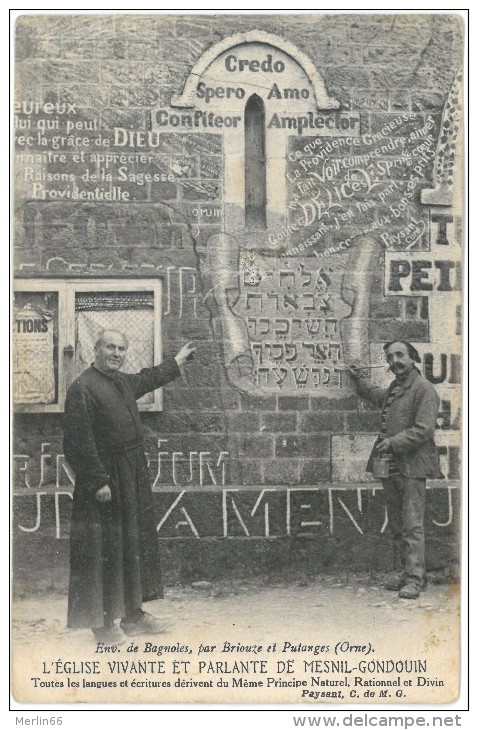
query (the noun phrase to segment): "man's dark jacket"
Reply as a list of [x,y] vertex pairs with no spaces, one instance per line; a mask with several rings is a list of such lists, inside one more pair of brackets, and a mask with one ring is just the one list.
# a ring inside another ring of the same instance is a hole
[[[439,466],[438,454],[434,439],[434,434],[439,405],[439,398],[433,385],[421,375],[415,367],[400,385],[386,415],[386,431],[384,435],[390,442],[397,465],[401,474],[410,478],[442,478]],[[396,380],[386,389],[373,385],[366,377],[359,377],[357,381],[357,392],[382,409]],[[375,454],[374,448],[367,465],[367,471],[372,471],[372,461]]]
[[[110,619],[119,618],[141,606],[143,602],[162,597],[162,586],[150,482],[143,447],[143,429],[136,402],[144,394],[164,385],[180,374],[175,358],[167,358],[161,365],[141,370],[138,374],[115,373],[106,375],[92,366],[73,382],[67,393],[64,420],[64,452],[76,475],[70,541],[70,578],[68,612],[68,627],[102,627],[106,614]],[[112,498],[109,503],[100,503],[94,495],[105,485],[111,486]]]

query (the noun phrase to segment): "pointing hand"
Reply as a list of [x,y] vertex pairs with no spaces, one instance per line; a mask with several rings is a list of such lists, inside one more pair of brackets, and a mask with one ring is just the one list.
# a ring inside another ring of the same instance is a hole
[[185,361],[193,359],[196,349],[194,343],[190,342],[185,345],[180,350],[175,357],[176,362],[180,367]]

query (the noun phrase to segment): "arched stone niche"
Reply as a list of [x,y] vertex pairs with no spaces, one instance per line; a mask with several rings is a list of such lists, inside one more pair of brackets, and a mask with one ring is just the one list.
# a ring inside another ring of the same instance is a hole
[[206,51],[193,67],[180,94],[172,97],[170,111],[163,110],[155,125],[163,131],[221,134],[223,154],[223,188],[222,233],[211,236],[200,262],[205,291],[212,293],[216,336],[220,338],[228,380],[249,394],[305,394],[333,398],[350,392],[350,385],[344,372],[347,359],[369,362],[368,324],[371,286],[381,247],[373,235],[358,236],[350,252],[345,250],[326,260],[300,252],[288,255],[293,244],[287,233],[292,217],[290,159],[297,145],[320,138],[360,136],[360,114],[339,111],[340,102],[328,95],[322,76],[305,54],[282,38],[258,31],[228,37]]
[[181,94],[172,96],[171,106],[185,108],[195,106],[197,79],[207,72],[211,64],[215,62],[219,56],[240,46],[246,44],[259,43],[274,50],[280,49],[299,65],[308,77],[313,87],[317,107],[325,109],[338,109],[341,103],[328,96],[323,80],[309,57],[301,51],[293,44],[278,36],[259,30],[254,30],[249,32],[236,34],[228,37],[210,47],[201,57],[194,66],[189,75]]
[[[277,36],[261,31],[252,31],[248,33],[234,35],[213,46],[201,56],[189,74],[182,93],[172,97],[171,107],[177,110],[176,117],[188,119],[190,114],[194,130],[222,133],[224,149],[224,230],[246,240],[254,233],[255,242],[266,248],[272,248],[268,232],[283,228],[287,219],[287,154],[289,137],[298,133],[321,135],[331,130],[310,126],[312,119],[335,119],[333,110],[339,110],[340,102],[328,95],[321,75],[310,59],[293,44]],[[245,171],[247,164],[247,105],[252,96],[262,100],[264,107],[264,129],[263,162],[265,168],[264,185],[264,225],[247,225],[245,212],[250,191],[246,188]],[[328,114],[318,116],[318,110],[328,110]],[[180,131],[192,127],[180,126]]]

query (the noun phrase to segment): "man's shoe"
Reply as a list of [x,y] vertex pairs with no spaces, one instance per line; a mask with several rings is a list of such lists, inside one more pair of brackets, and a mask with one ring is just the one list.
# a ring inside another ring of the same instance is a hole
[[[397,576],[387,579],[384,583],[384,589],[391,591],[399,591],[405,586],[410,584],[405,577],[401,576]],[[427,579],[428,578],[424,577],[419,590],[424,591],[427,589]]]
[[166,632],[166,630],[172,626],[173,622],[169,619],[162,619],[160,620],[147,613],[145,613],[135,622],[129,622],[123,619],[120,624],[121,629],[126,635],[131,636],[142,634],[158,634]]
[[121,628],[114,624],[113,625],[99,628],[94,628],[93,631],[94,637],[96,642],[101,642],[105,644],[119,646],[123,644],[127,641],[127,637]]
[[415,583],[407,583],[399,592],[399,598],[411,599],[415,599],[419,597],[420,593],[420,587]]
[[388,578],[383,585],[386,591],[399,591],[404,586],[406,582],[405,578],[401,575],[398,575],[391,578]]

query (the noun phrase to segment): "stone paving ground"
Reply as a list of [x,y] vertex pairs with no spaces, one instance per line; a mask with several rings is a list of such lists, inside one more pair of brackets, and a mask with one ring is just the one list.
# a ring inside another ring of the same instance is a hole
[[[168,587],[165,592],[165,599],[151,602],[144,606],[150,613],[174,619],[174,626],[165,633],[175,633],[187,627],[188,633],[193,628],[199,632],[204,628],[213,626],[218,622],[246,628],[252,621],[255,628],[277,626],[282,632],[285,626],[296,627],[315,623],[318,629],[329,624],[367,628],[372,624],[379,624],[385,628],[405,624],[419,616],[430,614],[456,614],[459,603],[459,588],[457,583],[430,584],[417,600],[398,599],[398,594],[384,590],[381,577],[371,579],[368,575],[340,576],[327,575],[311,579],[302,579],[287,584],[277,580],[273,582],[261,579],[210,582],[202,581],[183,587]],[[15,599],[13,609],[13,632],[18,641],[27,643],[47,637],[80,644],[89,642],[89,631],[71,631],[66,628],[66,595],[58,592],[42,592],[34,596]]]

